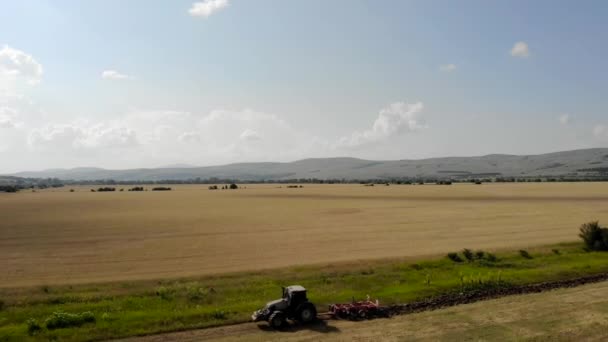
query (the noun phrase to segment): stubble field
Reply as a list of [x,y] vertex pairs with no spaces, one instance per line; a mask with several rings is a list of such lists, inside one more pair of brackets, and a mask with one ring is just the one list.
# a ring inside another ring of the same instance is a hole
[[68,192],[69,188],[0,195],[0,287],[169,278],[271,268],[293,265],[337,262],[364,259],[408,256],[419,257],[459,250],[465,247],[491,249],[514,248],[577,240],[578,225],[589,220],[608,221],[608,183],[537,183],[525,184],[396,185],[367,187],[360,185],[308,185],[295,189],[277,185],[246,185],[245,189],[208,191],[205,185],[172,186],[174,190],[166,192],[126,192],[94,193],[87,187],[74,187],[75,192]]

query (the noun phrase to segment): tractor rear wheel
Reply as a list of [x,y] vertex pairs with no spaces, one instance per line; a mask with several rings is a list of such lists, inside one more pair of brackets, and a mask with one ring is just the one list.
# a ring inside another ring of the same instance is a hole
[[317,312],[315,306],[311,303],[305,303],[300,306],[300,307],[297,314],[297,319],[302,323],[309,323],[317,319]]
[[284,314],[280,311],[275,311],[275,312],[271,314],[268,320],[269,323],[271,327],[275,329],[279,329],[284,326],[286,322],[286,318]]

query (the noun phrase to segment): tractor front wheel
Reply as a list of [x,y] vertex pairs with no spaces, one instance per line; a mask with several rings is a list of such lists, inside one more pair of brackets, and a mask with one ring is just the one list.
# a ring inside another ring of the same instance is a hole
[[268,320],[269,323],[271,327],[275,329],[279,329],[284,326],[286,322],[286,318],[284,314],[283,313],[279,311],[275,311],[275,312],[271,314]]

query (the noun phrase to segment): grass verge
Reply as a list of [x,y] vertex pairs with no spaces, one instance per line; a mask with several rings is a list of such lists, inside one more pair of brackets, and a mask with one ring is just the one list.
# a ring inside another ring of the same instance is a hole
[[[529,255],[524,257],[520,251],[504,251],[496,254],[497,260],[478,259],[465,262],[455,262],[445,257],[430,258],[424,261],[398,260],[382,260],[336,265],[297,267],[253,273],[243,273],[187,279],[96,284],[71,286],[48,286],[24,289],[0,289],[0,299],[4,304],[0,312],[0,341],[47,340],[77,341],[106,339],[214,326],[247,321],[251,313],[268,301],[279,297],[281,285],[300,284],[309,289],[309,297],[323,312],[329,303],[349,301],[352,297],[363,298],[368,294],[385,304],[402,303],[459,290],[467,290],[471,285],[498,282],[519,285],[565,279],[580,276],[608,272],[608,252],[586,252],[578,242],[536,248],[526,251]],[[81,324],[52,329],[45,325],[57,313],[94,316]]]

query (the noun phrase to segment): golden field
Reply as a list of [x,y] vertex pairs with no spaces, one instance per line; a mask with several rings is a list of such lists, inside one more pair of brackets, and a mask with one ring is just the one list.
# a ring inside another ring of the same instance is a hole
[[246,185],[244,189],[209,191],[205,185],[172,186],[174,191],[146,192],[124,192],[90,192],[88,187],[68,188],[0,195],[0,286],[5,287],[180,277],[297,265],[404,256],[417,257],[456,251],[466,247],[490,249],[514,248],[576,240],[580,223],[591,220],[608,221],[608,183],[530,183],[520,184],[397,185],[368,187],[360,185],[306,185],[302,188],[294,189],[279,185]]

